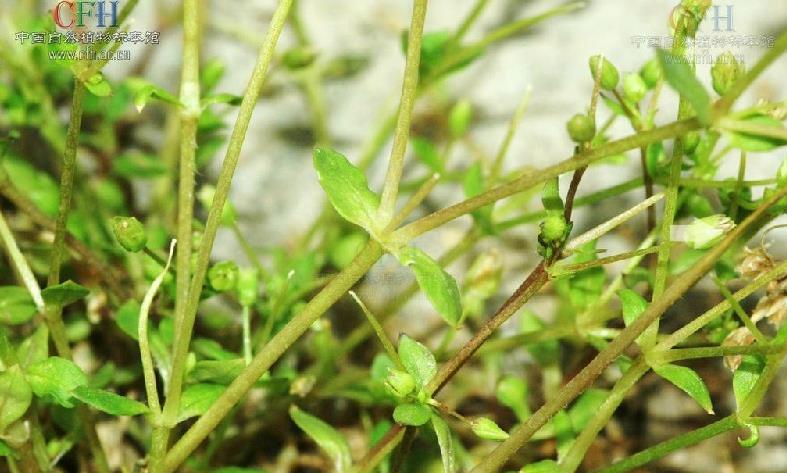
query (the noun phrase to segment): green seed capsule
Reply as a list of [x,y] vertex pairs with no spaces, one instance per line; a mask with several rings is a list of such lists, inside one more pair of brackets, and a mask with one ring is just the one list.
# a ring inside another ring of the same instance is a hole
[[630,73],[625,76],[623,82],[623,94],[625,99],[633,103],[638,103],[644,98],[648,90],[648,86],[639,74],[635,73]]
[[576,114],[566,123],[567,130],[572,140],[578,143],[583,143],[591,141],[594,137],[596,131],[595,124],[591,118],[583,114]]
[[560,242],[564,237],[568,227],[568,225],[562,214],[553,214],[547,216],[541,225],[541,237],[546,242]]
[[239,272],[238,266],[233,261],[222,261],[211,267],[208,273],[208,278],[210,286],[215,290],[219,292],[224,292],[235,288],[238,282]]
[[120,245],[127,251],[132,252],[138,252],[144,249],[147,243],[147,235],[144,227],[142,223],[134,217],[113,217],[112,222],[112,228],[115,236]]
[[711,70],[712,82],[714,90],[720,95],[724,95],[730,90],[734,83],[742,77],[745,73],[745,66],[739,62],[731,52],[728,51],[717,57],[716,61]]
[[451,109],[449,117],[449,127],[451,135],[455,138],[459,138],[465,135],[469,128],[473,115],[473,109],[471,103],[466,100],[461,100]]
[[402,398],[414,391],[416,386],[414,378],[408,373],[400,370],[390,369],[389,374],[385,381],[385,385],[389,389],[391,393],[398,397]]
[[646,86],[650,89],[654,88],[663,77],[661,66],[657,58],[653,58],[646,63],[640,70],[640,75]]
[[600,84],[602,89],[609,90],[613,90],[617,87],[619,80],[619,72],[613,64],[601,55],[595,55],[590,58],[589,63],[592,78],[595,81],[599,65],[599,61],[601,61],[601,76]]

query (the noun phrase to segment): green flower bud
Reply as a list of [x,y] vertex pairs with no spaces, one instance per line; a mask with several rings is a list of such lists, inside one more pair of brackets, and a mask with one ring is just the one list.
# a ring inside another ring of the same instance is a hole
[[403,398],[415,390],[416,386],[414,378],[408,373],[404,371],[394,369],[390,369],[387,377],[385,381],[385,385],[392,394],[398,397]]
[[566,127],[570,137],[574,141],[578,143],[583,143],[591,141],[594,138],[596,130],[594,121],[591,118],[584,114],[576,114],[567,122]]
[[144,227],[141,222],[134,217],[113,217],[112,222],[112,228],[115,236],[120,245],[127,251],[132,252],[138,252],[144,249],[147,243],[147,235]]
[[565,236],[568,226],[563,215],[555,213],[556,214],[549,214],[541,224],[541,238],[546,242],[560,242]]
[[211,287],[218,292],[224,292],[235,288],[238,282],[239,272],[238,266],[233,261],[222,261],[211,267],[208,273],[208,280]]
[[654,88],[663,77],[661,66],[657,58],[653,58],[646,63],[640,70],[640,75],[647,87],[650,89]]
[[449,129],[452,137],[457,138],[464,136],[468,130],[473,117],[473,109],[471,103],[466,100],[461,100],[454,105],[450,112],[449,119]]
[[711,69],[712,82],[714,90],[720,95],[726,94],[730,89],[745,73],[745,66],[739,62],[731,52],[727,51],[717,57],[716,61]]
[[727,232],[729,232],[735,225],[733,221],[725,215],[718,214],[696,220],[689,225],[686,230],[685,240],[688,246],[698,250],[710,248],[721,240]]
[[647,93],[648,89],[647,85],[640,75],[636,73],[630,73],[625,76],[623,82],[623,94],[625,99],[633,103],[637,103],[641,101]]
[[315,51],[309,47],[295,47],[285,52],[282,56],[282,62],[288,69],[292,71],[306,67],[307,67],[314,63],[316,56]]
[[481,438],[486,440],[501,441],[508,439],[509,434],[503,430],[492,420],[484,417],[474,419],[471,423],[471,428],[474,434]]
[[619,80],[619,72],[613,64],[601,55],[595,55],[590,58],[589,63],[591,73],[591,77],[595,80],[599,66],[599,62],[603,60],[601,63],[601,77],[600,84],[602,89],[609,90],[613,90],[617,87]]
[[239,271],[238,276],[236,289],[239,302],[244,306],[251,306],[256,301],[259,291],[259,283],[257,269],[243,269]]

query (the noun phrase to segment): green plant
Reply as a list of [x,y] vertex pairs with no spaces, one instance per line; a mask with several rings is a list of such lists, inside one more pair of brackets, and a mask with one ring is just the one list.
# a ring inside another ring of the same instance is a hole
[[[585,6],[571,3],[501,25],[472,43],[464,38],[490,2],[477,0],[455,31],[424,31],[428,1],[413,0],[410,27],[403,36],[405,66],[398,109],[384,118],[359,159],[349,159],[333,147],[322,83],[352,71],[356,60],[323,57],[301,20],[296,0],[278,1],[243,96],[214,92],[224,69],[219,62],[200,63],[202,18],[198,0],[183,0],[183,65],[178,95],[136,76],[114,82],[102,74],[106,60],[49,61],[52,44],[0,45],[0,60],[10,73],[0,75],[0,242],[7,256],[0,269],[0,451],[10,471],[50,471],[56,467],[111,471],[95,425],[99,416],[128,438],[148,471],[262,471],[232,465],[262,467],[247,448],[231,449],[237,441],[274,437],[265,465],[285,469],[294,464],[339,472],[416,471],[439,456],[443,472],[574,472],[632,389],[649,373],[682,391],[710,415],[723,411],[724,417],[597,470],[623,473],[724,432],[747,429],[741,447],[755,446],[761,426],[787,427],[787,418],[755,416],[787,353],[787,328],[784,324],[787,263],[745,245],[787,209],[786,164],[773,171],[773,179],[746,181],[747,156],[787,145],[787,102],[760,101],[746,108],[732,109],[740,97],[787,48],[787,32],[748,70],[730,54],[721,55],[709,78],[717,97],[698,78],[688,44],[711,4],[703,0],[683,0],[676,16],[672,50],[660,50],[635,73],[621,75],[610,57],[590,57],[589,106],[566,121],[571,157],[545,168],[503,171],[509,146],[526,111],[529,91],[513,115],[507,134],[492,158],[477,150],[470,136],[477,118],[475,106],[463,98],[446,100],[442,86],[498,43],[540,23]],[[243,234],[240,215],[229,200],[230,187],[255,107],[272,75],[299,86],[313,119],[313,169],[329,203],[306,233],[264,255]],[[127,116],[152,109],[162,112],[168,133],[157,158],[118,141],[117,130],[138,124]],[[504,269],[507,234],[522,226],[541,260],[490,316],[512,272]],[[631,151],[639,153],[642,177],[578,197],[585,173]],[[718,303],[669,334],[659,321],[706,276],[716,284]],[[364,303],[366,290],[386,291],[367,274],[386,253],[412,274],[412,283],[386,305]],[[420,291],[440,321],[421,340],[404,333],[392,341],[384,323],[408,317],[403,304]],[[575,211],[641,188],[645,200],[576,236]],[[720,409],[701,373],[687,362],[712,357],[729,366],[735,412]],[[414,240],[464,216],[470,224],[460,241],[437,259]],[[602,257],[599,239],[644,214],[646,218],[632,251]],[[222,112],[238,108],[216,183],[197,186],[197,177],[224,141]],[[425,97],[441,99],[441,134],[415,134],[416,102]],[[235,236],[248,262],[211,260],[214,243],[221,228]],[[462,188],[466,199],[413,218],[437,186]],[[541,376],[538,387],[504,363],[503,355],[523,347]],[[392,143],[384,183],[379,193],[366,177],[390,137]],[[549,285],[556,295],[554,318],[522,309]],[[658,124],[655,114],[668,87],[680,96],[675,122]],[[147,181],[151,205],[141,212],[128,196],[131,180]],[[738,179],[718,178],[720,167],[734,149],[740,152]],[[111,160],[95,170],[78,169],[80,149]],[[540,457],[525,445],[536,440],[555,443],[555,458]],[[480,410],[467,408],[478,380],[488,380]],[[312,440],[331,461],[297,450],[304,437]],[[618,119],[631,125],[632,135],[614,140],[609,131]],[[53,166],[34,166],[28,156],[31,141]],[[277,54],[278,39],[289,28],[298,44]],[[497,329],[518,315],[517,334],[502,336]],[[70,101],[69,123],[65,127],[53,111]],[[119,15],[121,26],[138,2],[128,0]],[[422,165],[406,172],[407,148]],[[518,214],[540,192],[539,210]],[[683,241],[672,240],[676,224],[687,223]],[[229,310],[212,310],[202,300],[221,300]],[[581,358],[593,355],[572,377],[567,370]],[[470,165],[450,159],[459,150],[472,157]],[[546,402],[534,411],[529,398],[535,392]],[[569,186],[561,191],[559,177],[571,173]],[[472,257],[470,265],[451,265],[464,255]],[[45,19],[33,18],[36,27],[51,29]],[[119,45],[99,42],[94,48],[113,50]],[[742,301],[760,296],[753,311]],[[336,304],[350,294],[356,305]],[[733,279],[747,283],[732,293]],[[495,248],[477,249],[481,239]]]

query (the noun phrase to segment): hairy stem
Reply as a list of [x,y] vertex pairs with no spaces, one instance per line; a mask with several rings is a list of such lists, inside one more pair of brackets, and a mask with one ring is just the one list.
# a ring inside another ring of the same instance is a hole
[[266,77],[268,69],[273,58],[278,39],[283,28],[293,0],[281,0],[271,20],[269,30],[260,51],[257,62],[241,104],[218,180],[214,197],[205,227],[201,244],[198,251],[196,268],[192,277],[186,305],[177,332],[173,353],[172,376],[165,405],[168,420],[172,421],[179,408],[181,389],[193,327],[200,300],[202,285],[205,278],[210,260],[210,256],[220,222],[223,207],[228,197],[233,175],[238,162],[245,137],[253,112]]
[[428,0],[414,0],[412,16],[408,38],[407,55],[395,134],[384,186],[382,192],[379,213],[379,220],[384,226],[390,221],[394,214],[400,181],[404,167],[404,158],[409,137],[412,115],[418,89],[421,45]]

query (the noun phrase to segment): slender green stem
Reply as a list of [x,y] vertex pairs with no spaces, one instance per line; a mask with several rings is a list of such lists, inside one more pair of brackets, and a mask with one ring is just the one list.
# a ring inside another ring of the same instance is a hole
[[647,248],[596,259],[588,262],[568,265],[554,265],[549,268],[550,275],[554,278],[565,276],[591,268],[598,267],[625,260],[654,253],[658,251],[660,247],[656,246],[655,247]]
[[176,242],[174,239],[170,246],[169,256],[167,261],[161,272],[154,280],[146,293],[140,307],[137,331],[141,362],[143,369],[143,374],[148,404],[153,416],[154,425],[158,427],[162,420],[160,404],[153,361],[149,341],[149,326],[148,319],[150,308],[161,284],[168,271],[175,247]]
[[724,346],[702,347],[679,349],[672,349],[659,356],[659,360],[667,362],[705,358],[733,356],[738,355],[771,354],[779,352],[779,347],[767,345],[755,345],[753,346]]
[[773,138],[778,140],[787,141],[787,129],[780,126],[771,126],[739,120],[727,119],[721,119],[718,123],[718,127],[726,130],[768,138]]
[[438,174],[433,174],[430,178],[426,180],[404,205],[400,211],[393,218],[386,229],[386,231],[390,231],[394,229],[410,215],[423,201],[429,194],[438,182],[441,176]]
[[[62,262],[65,257],[65,243],[67,232],[66,226],[71,207],[76,171],[76,158],[82,121],[85,86],[81,81],[75,79],[69,123],[61,168],[60,197],[58,215],[55,226],[53,245],[47,282],[48,287],[54,286],[60,283],[60,271]],[[62,357],[68,359],[73,358],[62,317],[62,307],[58,305],[47,306],[45,313],[46,322],[58,353]],[[96,466],[101,473],[109,473],[109,468],[105,454],[98,439],[91,413],[85,407],[79,407],[79,416],[84,426],[88,444]]]
[[[66,225],[70,211],[76,171],[76,157],[83,112],[82,103],[85,92],[85,88],[82,82],[75,80],[70,119],[62,165],[62,171],[60,185],[60,198],[58,214],[56,222],[54,239],[47,282],[47,286],[53,286],[60,283],[60,271],[62,262],[65,257],[64,244],[67,231]],[[65,328],[61,315],[62,307],[54,306],[47,308],[46,317],[52,337],[58,352],[64,358],[71,358],[71,350],[65,332]]]
[[642,133],[636,134],[620,140],[611,142],[574,156],[554,165],[532,173],[527,174],[508,183],[492,188],[479,195],[448,207],[431,214],[402,227],[395,232],[394,238],[398,240],[407,241],[459,217],[496,201],[506,198],[542,183],[557,176],[589,165],[606,157],[618,154],[653,143],[678,136],[699,128],[699,122],[695,119],[690,119],[677,122]]
[[360,307],[378,338],[381,344],[393,362],[394,361],[401,369],[403,368],[396,349],[380,323],[354,291],[349,291],[350,294]]
[[[173,360],[179,360],[177,349],[184,345],[188,347],[191,331],[184,329],[191,280],[192,230],[195,178],[196,141],[198,121],[201,114],[199,68],[200,28],[199,0],[183,0],[183,58],[180,91],[180,151],[178,185],[176,283],[175,312],[174,316],[175,334]],[[151,471],[157,472],[165,454],[168,444],[170,426],[175,424],[180,405],[183,371],[183,366],[173,364],[161,424],[157,425],[150,453]],[[151,406],[155,416],[157,410],[158,398]],[[155,389],[155,378],[152,387]]]
[[45,305],[41,293],[40,287],[29,265],[21,252],[11,231],[1,211],[0,213],[0,239],[4,244],[8,257],[17,273],[20,280],[24,284],[31,296],[39,312],[43,314],[45,310]]
[[425,82],[431,82],[435,79],[440,77],[457,66],[481,53],[484,49],[493,44],[511,37],[547,20],[553,17],[569,13],[585,7],[587,3],[583,1],[579,1],[559,6],[548,10],[540,14],[508,23],[501,27],[491,32],[478,41],[460,49],[455,53],[449,56],[437,67],[433,71],[428,78],[425,78]]
[[782,189],[766,201],[734,230],[690,269],[685,272],[668,287],[661,297],[653,301],[644,312],[602,351],[578,374],[561,389],[556,396],[548,401],[524,423],[512,431],[509,439],[501,444],[478,465],[473,469],[471,473],[492,473],[498,471],[508,459],[520,449],[553,415],[572,401],[598,378],[607,366],[612,362],[691,287],[713,267],[718,259],[764,215],[767,210],[787,194],[787,189]]
[[[725,300],[715,306],[700,316],[692,319],[688,324],[665,338],[654,348],[653,353],[660,351],[665,352],[685,340],[698,331],[703,327],[713,321],[732,308],[729,300]],[[769,282],[783,278],[787,273],[787,261],[781,263],[771,270],[759,276],[749,284],[732,295],[735,300],[740,301],[766,286]]]
[[[213,246],[220,222],[223,207],[227,200],[232,179],[237,164],[248,127],[271,62],[274,56],[276,44],[283,28],[293,0],[281,0],[271,20],[269,30],[262,46],[251,78],[241,104],[218,180],[214,197],[208,216],[201,244],[197,256],[197,262],[188,293],[188,298],[176,336],[173,354],[172,376],[165,405],[165,421],[173,422],[179,408],[182,384],[193,327],[200,300],[201,290],[207,271]],[[166,465],[172,465],[168,460]]]
[[254,385],[257,381],[283,353],[299,339],[305,331],[361,278],[382,255],[382,249],[378,243],[372,241],[364,248],[350,265],[341,273],[337,275],[280,331],[255,355],[251,363],[227,388],[224,392],[170,450],[164,461],[163,473],[172,472],[187,458]]
[[663,457],[675,451],[687,448],[708,439],[737,428],[738,422],[735,415],[731,415],[709,425],[701,428],[675,437],[631,456],[611,466],[597,470],[593,473],[621,473],[629,471],[642,466],[648,463]]
[[767,345],[768,341],[764,334],[759,329],[739,303],[732,295],[728,288],[718,278],[714,278],[714,281],[722,294],[730,303],[734,311],[744,325],[752,334],[758,343],[762,345]]
[[455,44],[459,44],[472,26],[483,12],[490,0],[476,0],[475,4],[454,34],[452,40]]
[[499,148],[492,165],[489,178],[492,183],[497,181],[502,171],[504,161],[517,130],[529,104],[532,91],[532,87],[528,87],[524,95],[516,109],[511,119],[504,139]]
[[574,250],[587,243],[597,239],[638,215],[662,199],[665,194],[659,193],[627,210],[613,218],[575,238],[566,246],[567,251]]
[[573,473],[579,467],[586,452],[594,441],[601,430],[605,426],[627,394],[640,378],[651,369],[642,359],[630,367],[617,382],[602,404],[597,408],[585,427],[577,437],[569,450],[560,462],[562,473]]
[[413,10],[408,39],[407,55],[401,95],[395,133],[384,186],[382,192],[379,213],[379,221],[383,227],[387,225],[394,215],[399,186],[404,166],[404,159],[409,137],[413,110],[418,90],[420,60],[423,31],[427,8],[428,0],[413,0]]

